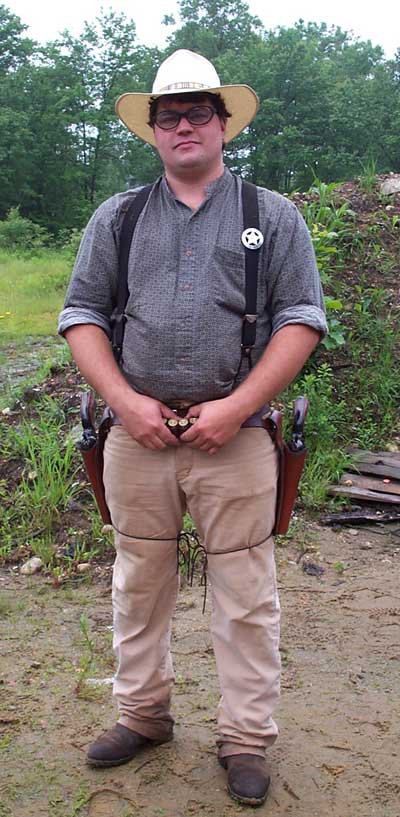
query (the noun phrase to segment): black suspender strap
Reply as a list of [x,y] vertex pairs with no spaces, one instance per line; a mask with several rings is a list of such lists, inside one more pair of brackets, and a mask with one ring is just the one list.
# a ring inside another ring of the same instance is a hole
[[257,187],[246,181],[242,181],[242,202],[244,230],[242,236],[242,242],[245,248],[245,298],[246,302],[242,333],[242,356],[247,357],[250,369],[252,364],[251,357],[251,351],[255,345],[257,318],[257,292],[259,257],[259,250],[262,246],[263,240],[259,226],[259,213],[257,191]]
[[117,304],[113,316],[112,341],[112,346],[115,359],[118,363],[121,357],[126,318],[125,313],[125,309],[129,294],[128,283],[128,266],[130,250],[134,231],[139,217],[146,203],[153,186],[154,185],[147,185],[141,189],[129,206],[124,217],[121,229],[119,249],[119,264],[117,294]]

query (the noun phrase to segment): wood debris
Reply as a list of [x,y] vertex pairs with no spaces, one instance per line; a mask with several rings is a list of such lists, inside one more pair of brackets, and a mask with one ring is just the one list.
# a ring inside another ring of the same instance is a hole
[[357,449],[350,449],[352,460],[349,471],[343,474],[340,480],[340,484],[330,486],[328,490],[329,495],[346,497],[351,500],[364,501],[370,503],[388,504],[400,507],[400,452],[380,451],[376,452],[364,451]]

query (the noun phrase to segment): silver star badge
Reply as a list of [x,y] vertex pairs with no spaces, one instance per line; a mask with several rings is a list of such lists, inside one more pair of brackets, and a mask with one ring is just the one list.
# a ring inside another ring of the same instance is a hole
[[256,228],[248,228],[242,232],[241,239],[242,243],[247,249],[252,250],[258,250],[262,245],[264,241],[264,238],[260,230]]

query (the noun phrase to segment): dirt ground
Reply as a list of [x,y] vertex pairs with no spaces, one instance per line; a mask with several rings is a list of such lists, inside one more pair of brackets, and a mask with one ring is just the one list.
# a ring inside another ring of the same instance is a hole
[[[0,693],[1,817],[188,817],[192,815],[224,817],[255,812],[232,801],[225,792],[225,772],[218,766],[214,747],[218,682],[208,627],[211,604],[211,591],[202,616],[203,590],[198,586],[181,589],[174,624],[173,648],[176,674],[174,705],[176,725],[174,742],[146,751],[129,764],[109,770],[89,769],[84,761],[86,747],[99,732],[115,723],[115,710],[109,685],[94,686],[86,682],[79,696],[76,690],[79,666],[83,667],[88,650],[79,621],[83,612],[87,618],[96,665],[91,677],[109,680],[113,673],[110,565],[93,581],[88,575],[56,589],[44,575],[23,576],[11,565],[0,572],[0,599],[3,651]],[[400,525],[371,530],[330,529],[297,521],[294,538],[277,546],[280,594],[283,611],[281,648],[283,665],[282,698],[277,717],[281,729],[279,739],[267,755],[272,778],[269,798],[256,814],[295,817],[400,817],[399,729],[400,703],[400,592],[397,573],[400,556]],[[309,575],[302,568],[308,561],[325,568],[322,576]]]

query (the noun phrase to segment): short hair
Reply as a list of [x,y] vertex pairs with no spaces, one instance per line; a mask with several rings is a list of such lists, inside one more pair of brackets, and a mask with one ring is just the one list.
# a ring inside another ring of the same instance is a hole
[[158,97],[154,97],[150,98],[149,107],[149,120],[147,124],[154,129],[158,103],[162,100],[175,101],[186,103],[193,101],[194,105],[204,103],[205,100],[211,104],[219,118],[225,121],[231,117],[231,113],[227,110],[222,96],[218,93],[199,92],[170,94]]

